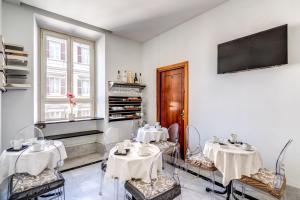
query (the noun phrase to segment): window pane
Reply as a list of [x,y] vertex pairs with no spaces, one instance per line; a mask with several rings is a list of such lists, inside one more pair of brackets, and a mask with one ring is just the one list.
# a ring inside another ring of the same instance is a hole
[[66,54],[67,50],[67,42],[66,40],[50,36],[46,36],[46,44],[47,42],[46,49],[46,97],[48,98],[61,97],[59,98],[67,96],[66,95],[67,89],[67,58]]
[[80,103],[78,104],[77,104],[74,110],[75,112],[76,117],[78,118],[91,117],[91,104],[89,103]]
[[69,105],[67,104],[45,104],[45,119],[46,121],[49,120],[66,119],[69,111]]
[[88,45],[76,42],[73,42],[73,83],[74,93],[76,97],[81,98],[90,98],[90,46]]

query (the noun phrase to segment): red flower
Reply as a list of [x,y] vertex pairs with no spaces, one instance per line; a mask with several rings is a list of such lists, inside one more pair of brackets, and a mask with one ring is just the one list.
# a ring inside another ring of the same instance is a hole
[[74,94],[70,92],[68,92],[67,95],[68,98],[75,98]]
[[70,105],[75,106],[76,104],[76,100],[74,94],[70,92],[68,92],[67,95],[68,100]]

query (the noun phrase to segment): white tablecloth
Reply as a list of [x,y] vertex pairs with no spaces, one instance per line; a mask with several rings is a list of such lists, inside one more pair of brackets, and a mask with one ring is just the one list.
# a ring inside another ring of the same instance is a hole
[[67,155],[63,143],[59,141],[55,141],[54,144],[55,146],[51,145],[45,145],[44,151],[36,152],[32,152],[30,147],[25,150],[20,157],[17,163],[17,171],[15,168],[15,163],[18,157],[22,151],[16,152],[11,152],[3,151],[0,157],[0,183],[6,178],[11,175],[15,173],[15,171],[19,173],[28,173],[32,175],[37,175],[47,168],[52,169],[56,167],[57,163],[60,159],[59,153],[56,147],[57,146],[61,154],[61,159],[63,160],[67,158]]
[[107,169],[105,175],[106,178],[119,178],[119,180],[124,181],[129,180],[133,178],[137,179],[141,179],[145,182],[150,182],[149,171],[150,173],[151,162],[155,162],[153,169],[153,178],[157,178],[157,171],[162,171],[162,159],[161,155],[160,157],[154,161],[154,160],[155,158],[160,152],[159,148],[154,145],[150,144],[149,143],[147,147],[150,153],[150,156],[138,156],[138,150],[141,145],[140,143],[133,143],[129,153],[125,156],[117,156],[113,154],[117,150],[115,146],[110,152],[107,164]]
[[155,141],[161,141],[159,140],[166,141],[169,137],[169,136],[167,128],[163,128],[160,130],[155,129],[157,128],[152,127],[148,129],[143,128],[139,128],[137,135],[136,141],[137,140],[139,142],[150,143],[148,142]]
[[221,147],[224,145],[214,144],[210,142],[206,142],[203,153],[207,157],[212,161],[213,161],[217,169],[222,173],[223,177],[222,183],[225,187],[231,182],[229,181],[236,179],[240,179],[242,175],[250,176],[252,174],[256,173],[263,165],[262,159],[260,154],[255,147],[253,151],[246,151],[240,148],[233,145],[229,144],[224,147]]

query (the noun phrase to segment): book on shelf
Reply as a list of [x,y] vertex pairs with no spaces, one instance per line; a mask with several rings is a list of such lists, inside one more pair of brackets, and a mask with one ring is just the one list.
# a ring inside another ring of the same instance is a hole
[[15,44],[4,43],[5,50],[6,49],[7,49],[19,51],[24,51],[24,46]]

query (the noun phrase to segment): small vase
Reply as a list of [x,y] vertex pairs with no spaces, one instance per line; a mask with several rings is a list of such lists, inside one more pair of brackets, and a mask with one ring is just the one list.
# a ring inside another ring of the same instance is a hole
[[74,121],[75,119],[75,114],[73,113],[69,113],[68,116],[69,121]]

